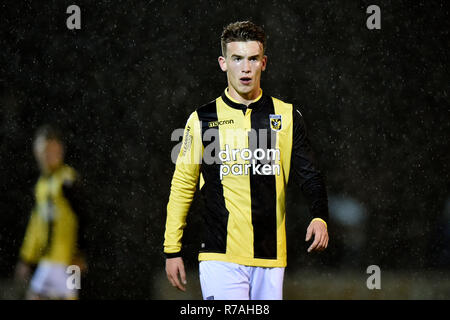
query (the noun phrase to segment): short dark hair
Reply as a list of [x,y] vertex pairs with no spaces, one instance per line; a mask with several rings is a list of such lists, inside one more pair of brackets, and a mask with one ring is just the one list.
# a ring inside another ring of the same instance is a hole
[[37,129],[34,137],[34,141],[35,141],[39,138],[43,138],[46,140],[54,140],[58,141],[62,144],[64,144],[63,139],[61,133],[58,128],[55,127],[49,124],[44,124]]
[[221,44],[222,52],[223,56],[226,56],[226,47],[227,43],[239,41],[259,41],[263,46],[263,52],[266,47],[266,35],[264,29],[250,21],[239,21],[237,22],[231,23],[224,28],[221,37]]

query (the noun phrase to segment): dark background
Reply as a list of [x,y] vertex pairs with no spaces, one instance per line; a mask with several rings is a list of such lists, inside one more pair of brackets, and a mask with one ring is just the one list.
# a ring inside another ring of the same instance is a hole
[[[450,235],[449,216],[445,216],[445,207],[449,197],[449,55],[449,8],[442,2],[420,1],[248,1],[242,2],[216,1],[75,1],[7,1],[1,3],[0,85],[0,279],[12,277],[33,200],[33,187],[39,175],[32,153],[32,139],[35,129],[43,123],[53,123],[63,130],[67,145],[67,163],[75,167],[83,177],[89,201],[89,271],[83,284],[82,297],[90,299],[146,299],[160,297],[152,286],[164,276],[162,248],[166,206],[174,166],[169,155],[175,143],[170,140],[172,130],[183,127],[188,116],[197,107],[219,96],[226,85],[226,77],[218,67],[217,58],[220,54],[220,34],[225,24],[247,18],[264,26],[268,37],[268,67],[262,78],[262,88],[269,94],[296,105],[305,117],[309,136],[326,177],[329,195],[354,198],[365,210],[364,226],[358,224],[349,229],[330,219],[329,226],[331,239],[329,249],[321,254],[307,255],[304,239],[309,216],[298,186],[291,186],[288,195],[288,272],[304,268],[333,272],[337,270],[364,273],[368,265],[375,264],[386,270],[397,272],[412,270],[418,275],[437,271],[443,279],[448,279]],[[184,241],[186,266],[195,274],[202,201],[196,200],[190,213]],[[368,30],[366,9],[372,3],[381,7],[381,30]],[[81,30],[68,30],[66,8],[75,3],[81,8]]]

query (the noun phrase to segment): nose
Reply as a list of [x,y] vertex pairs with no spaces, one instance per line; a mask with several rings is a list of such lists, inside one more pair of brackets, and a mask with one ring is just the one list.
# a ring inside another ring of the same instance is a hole
[[246,59],[244,59],[242,67],[242,72],[245,73],[249,73],[251,70],[250,66],[250,62]]

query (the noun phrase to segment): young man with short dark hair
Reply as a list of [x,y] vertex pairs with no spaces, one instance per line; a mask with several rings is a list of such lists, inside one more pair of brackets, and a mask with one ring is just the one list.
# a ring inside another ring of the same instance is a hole
[[167,276],[172,285],[184,291],[186,280],[183,261],[181,257],[181,240],[188,211],[198,183],[205,202],[204,218],[205,232],[199,255],[201,288],[204,299],[282,299],[282,286],[286,260],[285,197],[288,180],[299,184],[309,203],[310,211],[313,218],[307,230],[306,241],[314,235],[314,241],[307,251],[322,251],[328,246],[328,235],[326,221],[328,217],[327,195],[323,177],[316,164],[306,133],[305,125],[301,113],[291,105],[264,94],[260,86],[261,73],[266,69],[267,58],[264,54],[266,37],[263,29],[249,21],[231,23],[224,30],[221,37],[222,53],[218,60],[221,70],[227,73],[228,86],[220,97],[194,111],[188,120],[171,187],[170,199],[168,205],[164,247]]

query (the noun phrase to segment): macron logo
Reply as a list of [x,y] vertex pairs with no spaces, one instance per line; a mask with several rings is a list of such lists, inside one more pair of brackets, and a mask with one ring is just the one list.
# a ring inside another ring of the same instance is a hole
[[230,124],[234,124],[234,120],[230,119],[231,120],[227,120],[213,121],[208,123],[209,128],[216,127],[221,126],[219,125]]

